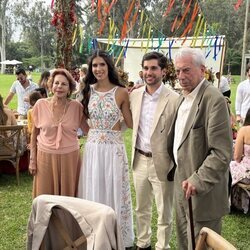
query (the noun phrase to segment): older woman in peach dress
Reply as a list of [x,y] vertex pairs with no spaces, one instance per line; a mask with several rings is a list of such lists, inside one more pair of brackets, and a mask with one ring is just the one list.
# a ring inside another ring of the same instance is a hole
[[31,137],[31,154],[29,169],[30,173],[34,175],[33,190],[33,197],[43,194],[49,194],[71,196],[76,196],[81,163],[79,145],[77,134],[77,129],[80,128],[87,133],[88,127],[83,111],[83,106],[78,102],[69,98],[75,86],[73,78],[67,70],[63,69],[57,69],[52,73],[51,80],[51,88],[53,95],[51,98],[46,98],[39,99],[33,108],[32,114],[33,116],[33,127]]

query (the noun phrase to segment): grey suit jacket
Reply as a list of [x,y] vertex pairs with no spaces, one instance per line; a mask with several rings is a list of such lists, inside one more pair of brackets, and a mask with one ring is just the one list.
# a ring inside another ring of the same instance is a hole
[[[197,195],[193,196],[193,207],[194,219],[197,221],[207,221],[217,219],[221,217],[229,211],[228,196],[227,188],[229,163],[232,158],[232,139],[229,115],[227,105],[225,99],[219,91],[208,82],[206,80],[201,87],[192,106],[177,153],[178,160],[174,178],[176,200],[183,201],[183,205],[187,206],[181,184],[184,180],[188,179],[197,189]],[[168,148],[170,156],[174,161],[173,152],[174,132],[176,116],[175,117],[169,135],[168,144]],[[178,108],[183,100],[180,96],[179,101]]]
[[[173,91],[163,86],[157,105],[153,123],[151,131],[150,140],[153,160],[158,178],[162,181],[166,181],[169,170],[173,167],[173,163],[168,154],[167,147],[167,135],[169,131],[172,120],[175,112],[178,95]],[[132,150],[132,156],[131,164],[133,168],[134,163],[134,159],[136,142],[139,125],[140,116],[141,110],[141,106],[145,87],[141,87],[130,94],[130,107],[132,112],[133,122]]]

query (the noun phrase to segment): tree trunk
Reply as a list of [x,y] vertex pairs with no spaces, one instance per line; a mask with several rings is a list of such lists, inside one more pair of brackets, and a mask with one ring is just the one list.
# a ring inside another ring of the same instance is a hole
[[[1,39],[0,49],[1,57],[1,61],[7,60],[6,59],[6,11],[8,0],[3,0],[0,6],[0,21]],[[3,74],[5,70],[6,65],[5,64],[1,64],[1,73]]]

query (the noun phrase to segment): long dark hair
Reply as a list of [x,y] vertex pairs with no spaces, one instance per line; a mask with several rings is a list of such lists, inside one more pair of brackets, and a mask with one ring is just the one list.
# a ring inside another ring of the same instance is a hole
[[243,126],[247,126],[250,125],[250,108],[249,108],[246,114],[246,115]]
[[4,110],[3,99],[1,95],[0,96],[0,125],[6,125],[8,118],[7,114],[4,112]]
[[85,87],[82,91],[83,98],[82,103],[84,107],[84,113],[88,118],[89,116],[88,107],[90,92],[90,85],[94,84],[98,81],[97,80],[94,75],[92,69],[92,65],[94,58],[99,57],[103,58],[106,63],[108,67],[108,75],[109,81],[113,84],[121,87],[125,87],[119,80],[118,72],[117,71],[115,67],[114,62],[111,56],[108,52],[101,50],[96,50],[89,59],[88,68],[88,70],[85,79]]

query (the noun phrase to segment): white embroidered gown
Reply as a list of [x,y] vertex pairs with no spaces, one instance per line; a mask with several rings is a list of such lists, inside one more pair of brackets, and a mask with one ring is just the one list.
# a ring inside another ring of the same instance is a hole
[[91,92],[89,104],[88,106],[91,124],[84,150],[83,164],[80,175],[78,190],[78,197],[108,205],[114,209],[117,215],[125,247],[132,247],[134,239],[132,213],[132,208],[129,178],[128,162],[121,131],[112,130],[115,124],[120,120],[121,112],[115,101],[115,93],[118,87],[115,87],[107,92],[97,92],[91,85]]

